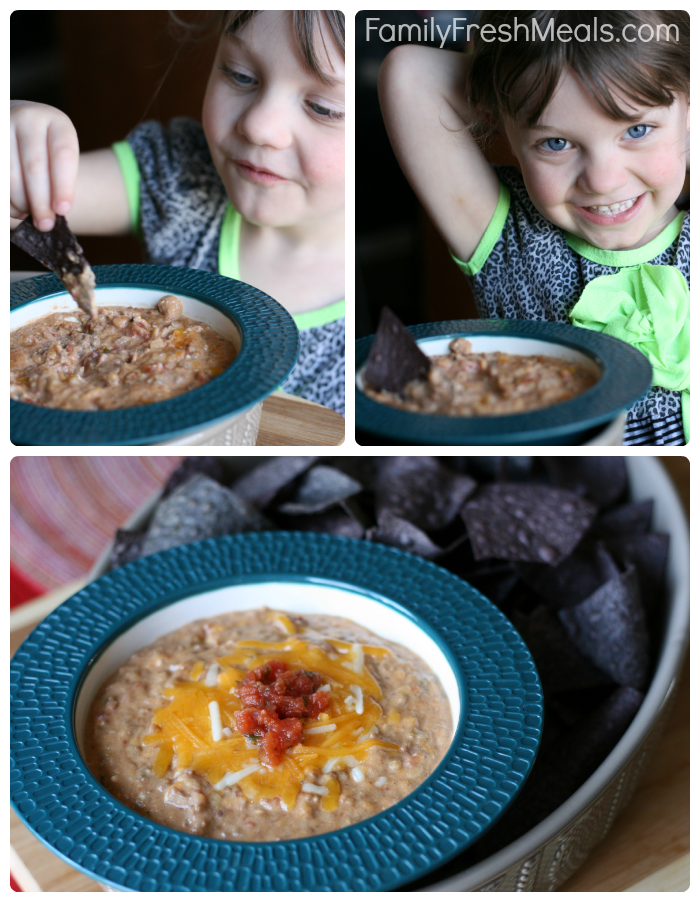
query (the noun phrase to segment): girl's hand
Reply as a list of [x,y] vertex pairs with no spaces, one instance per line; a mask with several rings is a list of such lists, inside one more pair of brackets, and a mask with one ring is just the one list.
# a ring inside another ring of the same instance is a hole
[[45,104],[22,101],[11,101],[11,229],[30,213],[36,227],[44,232],[53,228],[56,214],[66,215],[72,207],[78,174],[79,148],[77,133],[70,119],[61,111]]

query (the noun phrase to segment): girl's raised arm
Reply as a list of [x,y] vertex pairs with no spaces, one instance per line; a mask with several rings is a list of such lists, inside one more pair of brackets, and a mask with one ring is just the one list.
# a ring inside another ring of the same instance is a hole
[[485,159],[468,129],[469,110],[465,95],[467,59],[464,54],[413,45],[403,45],[392,50],[380,68],[379,95],[386,127],[399,163],[418,197],[450,248],[459,259],[469,261],[485,232],[497,206],[499,190],[496,174]]
[[32,215],[35,224],[44,231],[52,228],[56,212],[66,216],[73,231],[79,234],[123,234],[130,230],[130,216],[126,190],[116,156],[110,148],[83,154],[79,153],[78,138],[72,123],[64,113],[48,105],[21,101],[11,102],[11,228],[27,214]]

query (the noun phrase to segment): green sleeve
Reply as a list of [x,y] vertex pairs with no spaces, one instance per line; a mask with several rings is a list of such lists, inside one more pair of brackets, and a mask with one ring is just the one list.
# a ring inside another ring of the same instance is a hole
[[468,262],[461,261],[454,254],[450,254],[461,270],[467,275],[476,275],[485,264],[503,230],[510,205],[510,192],[506,184],[500,183],[498,203],[495,211],[485,233],[471,258]]
[[126,141],[113,143],[112,147],[120,166],[126,189],[129,207],[132,233],[138,236],[140,232],[140,172],[136,157],[130,144]]

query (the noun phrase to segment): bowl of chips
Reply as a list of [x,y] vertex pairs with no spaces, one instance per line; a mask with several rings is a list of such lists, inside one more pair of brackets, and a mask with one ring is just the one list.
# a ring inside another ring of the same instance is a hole
[[[164,295],[171,295],[182,302],[184,316],[210,327],[233,344],[236,355],[232,363],[209,381],[185,393],[152,403],[115,409],[67,410],[10,400],[10,440],[17,445],[255,445],[263,400],[283,382],[296,362],[299,346],[298,330],[290,314],[276,301],[249,285],[211,273],[176,267],[139,265],[95,266],[96,285],[95,294],[98,307],[153,308]],[[76,303],[54,275],[44,275],[14,283],[11,287],[10,331],[52,313],[76,311]]]
[[504,890],[553,891],[579,868],[632,796],[664,725],[687,646],[689,615],[689,537],[686,517],[660,460],[646,457],[475,457],[283,458],[189,458],[159,495],[149,500],[117,535],[92,572],[94,579],[144,554],[218,534],[261,528],[255,517],[265,516],[264,527],[329,533],[390,545],[439,564],[478,589],[511,619],[533,654],[543,683],[546,708],[542,748],[531,775],[511,810],[474,846],[407,888],[446,891]]
[[[627,410],[646,393],[651,383],[652,371],[648,360],[632,346],[603,334],[558,323],[516,320],[471,320],[442,322],[406,327],[385,307],[377,333],[356,342],[356,426],[360,444],[463,445],[541,445],[620,444]],[[457,383],[444,375],[448,364],[456,374]]]

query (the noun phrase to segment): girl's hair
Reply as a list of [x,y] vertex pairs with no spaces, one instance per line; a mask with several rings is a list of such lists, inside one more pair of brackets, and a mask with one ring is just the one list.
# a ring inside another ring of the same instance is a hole
[[[552,97],[563,71],[568,67],[576,74],[603,112],[613,120],[630,120],[630,114],[619,106],[620,99],[639,106],[671,106],[677,93],[690,97],[690,33],[688,12],[679,11],[488,11],[481,14],[470,62],[467,95],[478,124],[490,131],[500,121],[524,115],[528,126],[535,125]],[[485,24],[493,26],[486,40],[480,34]],[[512,40],[505,42],[497,38],[509,34]],[[557,37],[562,26],[564,41]]]
[[[342,56],[346,56],[343,35],[345,28],[343,9],[292,9],[292,26],[298,49],[305,66],[324,84],[329,84],[330,80],[320,61],[316,46],[317,28],[329,63],[332,66],[321,28],[324,19]],[[177,16],[177,11],[170,9],[170,17],[182,31],[189,35],[194,31],[203,31],[210,35],[212,23],[220,34],[234,34],[263,10],[256,9],[225,9],[211,10],[205,21],[198,24],[184,21]]]

